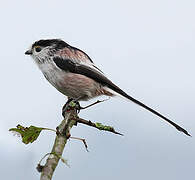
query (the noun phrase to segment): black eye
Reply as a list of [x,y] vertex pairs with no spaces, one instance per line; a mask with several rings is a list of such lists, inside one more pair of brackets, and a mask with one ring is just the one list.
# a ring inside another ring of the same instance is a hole
[[41,47],[35,47],[35,51],[38,52],[40,52],[42,50]]

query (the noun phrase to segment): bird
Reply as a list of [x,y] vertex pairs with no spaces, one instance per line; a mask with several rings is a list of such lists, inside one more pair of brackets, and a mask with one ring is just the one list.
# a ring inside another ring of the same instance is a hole
[[104,95],[111,97],[116,96],[121,96],[129,100],[147,110],[156,115],[162,119],[166,121],[177,129],[177,130],[182,132],[188,136],[192,136],[183,128],[166,117],[157,111],[151,108],[140,101],[129,95],[109,79],[106,76],[94,63],[90,57],[83,51],[77,48],[70,45],[64,41],[60,39],[40,39],[42,40],[35,41],[25,53],[25,55],[30,55],[34,60],[38,67],[42,72],[46,79],[60,92],[69,98],[73,99],[77,101],[87,101],[91,99],[99,96]]

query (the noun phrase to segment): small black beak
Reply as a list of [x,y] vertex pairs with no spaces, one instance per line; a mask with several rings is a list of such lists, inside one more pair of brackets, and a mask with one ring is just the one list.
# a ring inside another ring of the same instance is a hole
[[27,50],[25,53],[25,55],[32,55],[32,50]]

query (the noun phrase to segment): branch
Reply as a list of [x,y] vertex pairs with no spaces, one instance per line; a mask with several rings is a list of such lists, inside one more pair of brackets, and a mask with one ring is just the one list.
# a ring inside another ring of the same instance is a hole
[[[77,111],[76,108],[76,104],[73,103],[70,108],[71,109],[66,110],[64,114],[64,119],[61,123],[57,128],[56,137],[51,153],[49,153],[49,157],[48,157],[45,165],[43,166],[41,166],[39,162],[37,169],[41,171],[41,176],[40,180],[51,180],[56,167],[58,164],[58,163],[62,156],[63,151],[65,147],[67,141],[70,137],[70,129],[75,125],[78,123],[80,123],[96,128],[100,130],[108,131],[113,133],[115,134],[122,135],[124,135],[120,133],[115,131],[113,127],[109,126],[102,125],[101,123],[94,123],[78,117]],[[82,140],[84,142],[86,149],[87,147],[85,140],[82,139]]]
[[[45,165],[43,167],[41,172],[41,176],[40,180],[51,180],[56,167],[58,164],[59,160],[60,160],[64,149],[67,141],[70,136],[70,130],[73,126],[75,123],[75,117],[77,117],[77,113],[75,107],[73,107],[68,111],[66,111],[64,115],[64,119],[58,127],[57,130],[55,141],[51,152],[47,160]],[[37,165],[40,166],[40,165],[41,164]]]
[[104,125],[100,123],[96,122],[98,123],[93,123],[93,122],[89,120],[90,121],[77,117],[76,122],[79,123],[86,124],[84,125],[90,126],[96,128],[100,130],[102,130],[114,133],[115,134],[122,135],[122,136],[124,135],[116,131],[115,130],[113,127]]
[[[115,134],[122,135],[124,135],[120,133],[115,131],[113,127],[104,125],[100,123],[94,123],[78,117],[78,104],[73,102],[71,103],[66,103],[66,106],[63,107],[63,113],[64,119],[59,126],[55,130],[48,128],[38,127],[34,126],[26,127],[19,125],[18,124],[16,128],[12,128],[8,130],[18,135],[22,138],[22,142],[26,144],[33,143],[38,137],[42,131],[43,130],[48,130],[53,131],[57,134],[56,135],[55,141],[51,152],[46,154],[40,161],[37,167],[38,172],[41,172],[41,176],[40,180],[51,180],[54,172],[60,160],[66,164],[68,165],[66,160],[62,158],[62,154],[68,139],[70,138],[80,140],[83,142],[87,151],[87,145],[85,139],[80,138],[76,137],[71,137],[70,132],[71,128],[78,123],[80,123],[93,127],[97,129],[111,132]],[[45,165],[41,165],[42,160],[47,157],[48,155]],[[86,107],[90,107],[95,104],[99,103],[99,101],[90,105]]]

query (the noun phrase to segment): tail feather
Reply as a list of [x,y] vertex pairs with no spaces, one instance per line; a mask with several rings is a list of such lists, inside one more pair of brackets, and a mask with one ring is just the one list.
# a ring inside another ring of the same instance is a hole
[[110,84],[109,86],[108,84],[108,89],[109,87],[112,91],[111,92],[113,91],[130,100],[136,104],[142,107],[156,115],[160,117],[169,123],[173,126],[179,131],[180,131],[189,136],[192,136],[186,131],[188,130],[186,130],[172,121],[161,114],[153,109],[149,107],[141,102],[130,96],[118,87],[116,85],[112,84]]

